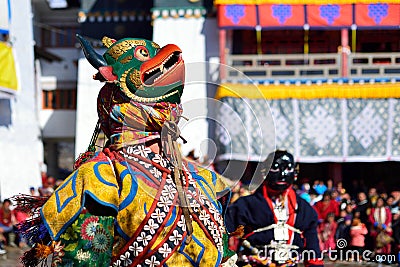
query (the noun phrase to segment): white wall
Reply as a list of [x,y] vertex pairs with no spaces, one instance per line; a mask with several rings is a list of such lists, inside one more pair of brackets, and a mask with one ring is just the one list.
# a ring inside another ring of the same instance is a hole
[[74,138],[75,136],[76,114],[76,110],[40,110],[40,125],[42,129],[43,138]]
[[81,58],[78,62],[78,75],[77,98],[76,121],[75,153],[75,158],[86,151],[90,141],[98,119],[97,110],[97,97],[101,88],[104,84],[92,79],[92,76],[97,73],[96,69],[91,66],[85,58]]
[[[77,60],[81,50],[74,48],[48,48],[47,50],[52,53],[62,58],[62,61],[58,62],[57,61],[49,62],[45,60],[41,60],[41,70],[43,76],[54,76],[58,77],[59,81],[75,81],[77,76],[77,67],[74,61]],[[58,87],[57,89],[62,89]]]
[[12,14],[10,36],[15,54],[17,55],[16,61],[16,65],[19,70],[18,74],[20,89],[12,103],[11,107],[12,111],[12,124],[8,127],[0,127],[0,145],[1,149],[0,158],[0,190],[2,199],[12,196],[19,193],[29,193],[29,187],[32,186],[38,187],[41,183],[40,172],[43,156],[43,147],[40,138],[40,133],[38,117],[36,110],[36,101],[34,73],[34,63],[31,4],[30,0],[19,0],[17,1],[10,1]]
[[[216,29],[217,26],[214,18],[210,20],[202,17],[200,18],[158,18],[154,20],[153,40],[161,46],[171,43],[178,45],[182,50],[183,57],[186,65],[186,82],[182,100],[184,111],[184,115],[189,118],[189,122],[182,122],[180,125],[182,135],[189,143],[182,145],[182,151],[184,155],[194,149],[197,156],[203,157],[208,153],[209,145],[209,123],[207,119],[209,116],[209,103],[211,96],[207,85],[210,81],[209,76],[209,67],[206,61],[214,57],[218,57],[218,35]],[[209,46],[209,40],[213,40],[214,46]]]

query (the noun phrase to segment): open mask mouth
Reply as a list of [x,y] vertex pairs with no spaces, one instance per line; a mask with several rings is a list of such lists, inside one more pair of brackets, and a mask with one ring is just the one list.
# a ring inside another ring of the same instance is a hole
[[184,72],[182,55],[181,51],[177,46],[173,45],[167,45],[158,52],[156,56],[142,64],[141,68],[140,68],[142,84],[147,87],[154,86],[163,86],[172,84],[178,81],[183,81]]
[[175,52],[169,56],[166,60],[158,66],[152,69],[145,72],[142,79],[145,86],[151,86],[155,84],[169,74],[168,72],[175,68],[178,64],[179,65],[180,61],[182,61],[180,52]]

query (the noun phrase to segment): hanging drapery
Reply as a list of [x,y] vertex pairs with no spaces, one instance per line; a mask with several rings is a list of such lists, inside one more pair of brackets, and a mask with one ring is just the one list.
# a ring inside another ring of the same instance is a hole
[[370,27],[395,26],[400,25],[400,5],[390,5],[386,3],[379,3],[375,4],[371,4],[367,5],[363,4],[359,4],[355,5],[355,22],[358,27]]
[[219,25],[224,25],[224,27],[243,28],[254,28],[257,24],[256,6],[252,5],[228,5],[224,6],[218,6],[218,21]]
[[15,64],[12,48],[7,44],[3,42],[0,42],[0,91],[4,91],[10,93],[14,93],[18,88],[18,83]]
[[265,28],[266,27],[279,27],[298,28],[302,28],[305,23],[305,18],[304,5],[291,5],[275,4],[273,5],[259,5],[259,15],[260,25]]
[[295,28],[302,28],[307,24],[311,29],[316,28],[339,28],[356,26],[359,28],[398,28],[400,24],[400,1],[393,3],[387,3],[351,4],[338,1],[334,4],[321,4],[322,1],[318,1],[319,4],[286,4],[274,2],[276,4],[265,4],[262,0],[254,4],[220,4],[218,7],[218,19],[220,28],[255,28],[258,24],[264,29],[271,29],[282,28],[286,29]]
[[[265,157],[265,153],[271,146],[292,151],[298,162],[359,162],[400,161],[400,149],[398,137],[400,125],[400,101],[395,89],[399,90],[399,84],[386,85],[394,90],[385,94],[368,95],[368,88],[358,94],[358,98],[350,98],[356,96],[353,91],[342,88],[342,93],[346,94],[349,98],[341,97],[337,94],[325,95],[321,94],[312,99],[302,98],[295,95],[279,98],[268,90],[275,91],[273,86],[262,87],[253,99],[245,90],[239,90],[233,85],[227,84],[219,88],[216,96],[222,104],[217,110],[217,119],[219,123],[216,128],[215,137],[217,148],[217,160],[255,160],[261,157]],[[376,85],[375,89],[370,88],[371,93],[380,91],[380,86]],[[273,97],[261,98],[260,94]],[[361,98],[361,94],[365,94],[367,98]],[[334,91],[331,87],[326,93]],[[268,115],[272,113],[273,121]],[[315,89],[309,88],[310,92]]]
[[307,5],[306,8],[307,18],[308,24],[312,27],[350,27],[352,24],[352,11],[353,13],[352,5]]

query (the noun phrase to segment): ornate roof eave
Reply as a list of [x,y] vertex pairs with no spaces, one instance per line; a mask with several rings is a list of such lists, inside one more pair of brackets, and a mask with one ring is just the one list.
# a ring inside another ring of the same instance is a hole
[[204,16],[207,14],[207,10],[203,7],[199,7],[197,6],[195,7],[178,7],[174,8],[168,7],[159,7],[153,8],[151,9],[152,13],[152,17],[153,19],[160,18],[187,18],[194,17],[196,18]]
[[91,23],[98,22],[98,23],[105,22],[124,22],[145,21],[143,20],[150,21],[151,19],[151,13],[147,10],[126,10],[122,11],[100,11],[90,12],[80,11],[78,14],[78,23],[91,22]]

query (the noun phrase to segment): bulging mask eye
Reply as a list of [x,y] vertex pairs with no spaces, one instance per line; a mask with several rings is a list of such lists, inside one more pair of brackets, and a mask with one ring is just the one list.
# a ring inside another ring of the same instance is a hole
[[279,170],[279,164],[277,163],[273,163],[270,169],[271,172],[278,172]]
[[135,58],[136,58],[141,61],[146,61],[150,59],[149,53],[146,47],[142,46],[138,46],[135,50]]

